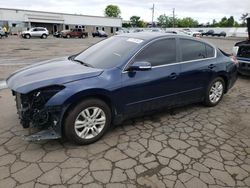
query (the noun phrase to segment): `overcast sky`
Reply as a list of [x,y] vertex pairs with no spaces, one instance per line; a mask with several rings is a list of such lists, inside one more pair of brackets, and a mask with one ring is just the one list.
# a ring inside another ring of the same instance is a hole
[[150,9],[154,2],[155,6],[155,21],[157,18],[160,14],[172,15],[173,8],[175,8],[175,12],[178,18],[187,17],[192,17],[196,19],[202,23],[210,22],[214,19],[219,20],[224,16],[228,16],[233,15],[237,21],[239,20],[242,13],[250,12],[250,0],[111,0],[51,0],[0,0],[0,7],[5,8],[14,8],[34,10],[45,11],[82,14],[89,15],[103,16],[105,7],[109,4],[114,4],[119,6],[122,12],[121,16],[124,20],[128,20],[133,15],[137,15],[141,17],[144,21],[151,21],[152,13]]

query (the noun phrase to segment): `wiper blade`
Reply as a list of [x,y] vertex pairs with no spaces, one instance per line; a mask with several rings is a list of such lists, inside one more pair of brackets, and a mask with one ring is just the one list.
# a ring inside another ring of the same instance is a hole
[[77,59],[72,59],[73,61],[78,62],[83,65],[88,67],[92,67],[93,69],[93,66],[82,61]]

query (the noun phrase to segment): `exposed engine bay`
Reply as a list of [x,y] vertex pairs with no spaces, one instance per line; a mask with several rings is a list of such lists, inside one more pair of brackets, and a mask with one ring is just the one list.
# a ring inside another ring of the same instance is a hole
[[[43,130],[51,130],[52,133],[53,131],[58,129],[57,125],[60,120],[61,111],[61,107],[54,107],[52,108],[46,107],[46,103],[50,100],[49,99],[63,88],[62,86],[50,86],[52,87],[48,87],[33,91],[27,94],[21,94],[13,91],[13,94],[16,98],[16,104],[18,113],[20,120],[21,125],[22,124],[23,128],[35,128],[33,127]],[[43,138],[40,138],[35,135],[36,136],[30,137],[33,138],[37,138],[34,140],[38,140]],[[56,138],[60,137],[60,135],[54,135],[54,132],[53,135],[57,137]]]

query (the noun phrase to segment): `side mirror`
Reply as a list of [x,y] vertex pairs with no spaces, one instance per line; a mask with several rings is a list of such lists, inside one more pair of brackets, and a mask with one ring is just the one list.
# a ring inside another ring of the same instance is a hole
[[238,53],[239,47],[240,46],[234,46],[232,50],[233,57],[234,55],[236,57]]
[[133,64],[129,66],[128,71],[143,71],[150,70],[152,68],[151,63],[142,61],[140,62],[134,62]]

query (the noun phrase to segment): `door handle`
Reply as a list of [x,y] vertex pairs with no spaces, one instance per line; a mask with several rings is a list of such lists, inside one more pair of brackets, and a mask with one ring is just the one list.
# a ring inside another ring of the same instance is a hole
[[175,73],[171,73],[169,77],[172,79],[176,79],[177,78],[177,74]]
[[212,69],[216,67],[214,64],[211,64],[207,67],[210,69]]

